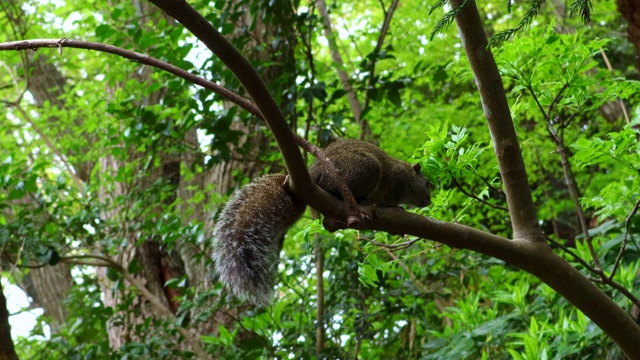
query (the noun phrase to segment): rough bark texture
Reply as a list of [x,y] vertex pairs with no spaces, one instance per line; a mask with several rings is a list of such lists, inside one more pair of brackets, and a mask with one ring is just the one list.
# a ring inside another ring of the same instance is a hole
[[[175,261],[162,258],[170,255],[162,252],[159,243],[152,237],[140,233],[127,230],[129,220],[136,222],[144,219],[123,219],[124,208],[114,206],[104,213],[106,221],[112,221],[115,229],[120,228],[120,235],[126,240],[126,244],[112,260],[120,264],[127,269],[135,260],[141,269],[132,276],[142,284],[161,305],[169,309],[176,308],[176,304],[170,305],[170,298],[174,293],[165,291],[164,285],[171,272],[162,265]],[[138,171],[146,171],[146,176],[132,184],[115,183],[113,188],[109,189],[102,188],[99,195],[102,202],[113,204],[119,203],[114,200],[119,196],[129,197],[131,192],[145,191],[157,180],[176,185],[180,178],[179,169],[180,155],[158,154],[159,165],[150,170],[144,169],[139,160],[149,155],[143,149],[125,149],[127,157],[123,162],[109,154],[100,158],[100,167],[103,176],[115,176],[120,167],[138,164]],[[149,319],[160,319],[164,316],[163,312],[151,303],[143,296],[136,292],[131,307],[124,311],[117,312],[110,322],[108,329],[109,341],[112,349],[118,349],[127,342],[139,340],[135,327]],[[132,296],[130,282],[122,289],[113,291],[113,283],[106,277],[106,268],[98,268],[97,273],[104,296],[104,305],[118,309],[124,299]],[[155,25],[163,16],[168,24],[172,24],[172,19],[158,11],[147,2],[132,1],[137,16],[152,20]],[[158,104],[167,94],[167,89],[162,88],[146,98],[137,100],[138,104],[144,106]],[[141,67],[139,71],[134,72],[135,76],[141,83],[150,84],[150,79],[153,69],[149,67]],[[107,93],[114,93],[116,89],[107,89]],[[167,204],[156,204],[159,208]],[[135,189],[127,187],[131,184]],[[168,201],[176,198],[172,196]]]
[[[121,216],[125,209],[118,207],[114,207],[105,212],[105,218],[118,224],[122,224],[122,235],[128,244],[112,259],[126,268],[136,260],[141,270],[132,275],[144,285],[146,289],[166,307],[171,308],[164,287],[164,281],[162,267],[162,254],[159,243],[152,238],[140,233],[127,231],[127,227],[131,225]],[[136,331],[136,325],[142,324],[146,319],[160,319],[163,315],[159,309],[148,302],[143,295],[136,293],[131,308],[117,313],[112,319],[108,328],[110,345],[116,350],[127,342],[139,340]],[[104,295],[104,305],[117,309],[123,300],[131,296],[131,283],[117,291],[113,291],[113,283],[106,277],[106,268],[98,268],[97,273]],[[114,199],[119,196],[127,196],[132,190],[122,183],[116,183],[112,189],[102,189],[100,196],[102,201],[108,203],[115,203]],[[160,166],[147,173],[144,179],[134,186],[145,190],[155,181],[159,179],[165,179],[164,167]],[[126,165],[110,156],[106,156],[101,159],[101,169],[105,172],[115,176],[120,166]],[[134,162],[144,155],[130,150],[128,161]],[[161,164],[167,164],[174,161],[171,157],[161,156]],[[141,219],[132,219],[132,221],[144,221]]]
[[48,317],[52,318],[53,322],[49,324],[53,333],[57,332],[59,325],[63,324],[66,320],[66,310],[62,302],[64,300],[73,284],[69,265],[64,263],[60,263],[55,266],[49,266],[33,269],[29,272],[35,291],[38,300],[38,304],[43,308],[45,313]]

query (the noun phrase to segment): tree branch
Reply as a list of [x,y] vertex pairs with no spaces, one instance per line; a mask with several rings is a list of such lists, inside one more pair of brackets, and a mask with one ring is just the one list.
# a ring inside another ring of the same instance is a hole
[[[362,211],[372,213],[372,221],[367,223],[371,229],[384,231],[394,234],[408,234],[441,242],[452,247],[468,249],[495,257],[536,275],[583,311],[621,346],[627,355],[640,354],[640,329],[627,314],[576,270],[552,252],[546,244],[542,246],[535,240],[542,235],[537,223],[520,151],[511,121],[505,122],[500,105],[496,108],[488,94],[492,91],[504,95],[502,87],[495,89],[495,73],[490,76],[491,82],[476,73],[476,81],[480,88],[502,174],[514,228],[515,241],[510,240],[460,225],[442,222],[406,212],[399,208],[359,207]],[[153,0],[152,2],[175,17],[204,42],[238,77],[253,99],[275,136],[293,180],[292,189],[302,200],[321,211],[345,218],[350,214],[344,202],[321,190],[311,182],[292,133],[286,125],[284,118],[254,69],[204,18],[182,0]],[[486,38],[480,47],[472,41],[475,34],[469,35],[462,29],[483,34],[475,4],[469,0],[470,8],[463,9],[459,19],[459,26],[465,46],[476,52],[468,56],[471,62],[482,71],[484,59],[487,55]],[[146,296],[153,296],[126,271],[122,274]],[[495,63],[489,53],[491,63],[495,68]],[[526,190],[523,195],[519,195],[519,190]]]
[[1,278],[0,279],[0,359],[5,360],[17,360],[19,359],[16,352],[11,335],[9,320],[9,314],[7,308],[7,301],[5,296],[3,292],[3,288]]
[[[324,317],[325,313],[324,278],[324,247],[322,242],[322,238],[317,232],[314,236],[315,242],[314,247],[314,251],[316,270],[316,331],[316,354],[317,358],[321,358],[325,350],[325,340],[326,336],[325,329],[325,321]],[[317,212],[313,211],[314,217],[317,217]]]
[[58,156],[64,167],[68,173],[69,177],[71,178],[79,193],[85,195],[84,188],[81,181],[74,170],[72,166],[68,160],[57,147],[53,143],[49,137],[44,133],[29,114],[29,113],[16,103],[10,105],[18,111],[25,121],[27,121],[45,143],[52,153]]
[[[515,131],[502,81],[495,60],[489,47],[476,5],[474,1],[467,1],[466,5],[455,18],[459,34],[474,75],[491,135],[501,174],[513,228],[514,238],[546,245],[544,237],[538,223],[537,213],[534,206],[519,143]],[[451,5],[458,8],[463,4],[463,0],[452,0]]]
[[477,201],[481,203],[500,210],[507,211],[509,210],[505,207],[500,205],[494,204],[480,198],[472,193],[469,192],[464,189],[458,181],[454,178],[452,178],[454,184],[464,195]]
[[225,38],[218,32],[214,26],[184,0],[148,0],[153,4],[174,18],[184,26],[209,48],[234,74],[253,100],[272,132],[285,161],[288,172],[291,177],[291,187],[294,193],[317,193],[317,188],[311,180],[301,154],[296,145],[295,139],[287,124],[283,114],[257,72],[248,60]]
[[233,92],[221,86],[173,65],[152,57],[128,50],[110,45],[100,43],[76,40],[62,39],[36,39],[32,40],[28,40],[0,43],[0,50],[35,50],[41,48],[59,48],[64,47],[94,50],[108,53],[120,56],[124,58],[160,69],[210,90],[220,95],[256,116],[262,118],[258,108],[248,100]]
[[[621,261],[622,256],[626,248],[628,241],[628,237],[629,233],[628,233],[630,221],[632,217],[636,215],[636,214],[640,208],[640,198],[635,204],[632,210],[628,215],[625,220],[624,225],[623,239],[620,250],[615,261],[613,269],[608,279],[611,280],[613,279]],[[639,306],[640,308],[640,304],[636,304]]]
[[[377,62],[378,56],[382,48],[387,33],[389,29],[391,20],[400,0],[392,0],[392,2],[388,10],[389,11],[384,11],[385,15],[385,16],[376,45],[372,53],[374,55],[369,60],[369,71],[368,88],[374,87],[376,82],[375,79],[375,70]],[[369,106],[370,100],[367,92],[365,98],[365,109]],[[381,5],[384,9],[384,5],[381,0]]]
[[[605,52],[603,48],[600,48],[599,50],[607,67],[609,71],[612,75],[614,74],[614,70],[608,57]],[[630,124],[630,121],[628,113],[625,105],[622,99],[618,97],[618,102],[619,104],[625,120],[627,124]]]
[[[579,196],[580,192],[576,184],[575,177],[572,171],[562,136],[558,136],[558,131],[554,125],[552,114],[554,106],[561,98],[564,91],[570,87],[570,84],[565,83],[556,95],[550,104],[546,113],[539,101],[531,85],[527,86],[529,91],[533,97],[541,112],[547,122],[547,129],[550,136],[556,147],[556,151],[560,157],[566,184],[568,191],[576,209],[577,214],[585,240],[593,260],[595,267],[599,274],[603,276],[602,269],[597,253],[594,248],[583,208],[579,200]],[[562,129],[565,127],[565,121],[562,119],[558,127]]]
[[148,0],[177,20],[190,31],[201,41],[228,67],[237,78],[253,100],[272,133],[283,157],[290,177],[288,183],[290,189],[297,197],[329,218],[347,218],[352,214],[347,211],[345,204],[313,183],[308,172],[302,156],[296,145],[301,138],[295,136],[288,126],[283,114],[255,69],[247,59],[226,39],[218,32],[214,26],[184,0]]
[[[261,119],[269,123],[254,104],[235,93],[223,87],[161,60],[131,51],[106,44],[66,39],[39,39],[0,43],[0,50],[33,50],[44,47],[49,48],[60,48],[65,47],[95,50],[118,55],[128,59],[161,69],[179,77],[213,91],[217,93]],[[312,145],[302,137],[287,130],[295,139],[294,143],[312,153],[319,161],[324,162],[339,186],[340,191],[350,211],[347,223],[358,228],[362,226],[362,217],[358,210],[352,193],[331,161],[329,161],[320,149]],[[323,198],[327,199],[332,196],[311,183],[314,188],[316,199],[321,202]],[[330,207],[313,206],[320,210],[325,209],[322,213],[330,216],[333,212]],[[307,167],[303,165],[304,171],[308,176]],[[289,180],[289,185],[294,192],[293,186]]]

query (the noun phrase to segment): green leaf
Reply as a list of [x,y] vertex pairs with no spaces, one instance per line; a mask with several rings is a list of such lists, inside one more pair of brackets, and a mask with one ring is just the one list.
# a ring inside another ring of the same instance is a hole
[[23,187],[17,187],[13,189],[12,189],[10,193],[9,192],[8,200],[14,200],[19,199],[25,196],[26,194],[26,192],[21,188]]
[[137,258],[135,258],[131,260],[127,268],[127,272],[131,274],[136,274],[144,270],[142,266],[140,264]]
[[29,176],[24,183],[24,189],[25,191],[34,193],[37,192],[37,187],[36,183],[37,177],[34,173],[33,175]]
[[398,89],[389,89],[387,93],[387,96],[390,102],[395,106],[399,108],[402,104],[401,103],[400,93],[399,93]]
[[95,30],[95,35],[98,40],[98,41],[103,42],[113,35],[117,33],[112,27],[106,24],[102,24],[98,26],[97,26]]
[[114,282],[120,279],[121,277],[121,275],[119,271],[111,267],[107,267],[106,271],[106,275],[108,279]]
[[377,273],[375,268],[368,264],[361,264],[358,269],[359,279],[365,286],[375,287],[379,279],[378,278]]
[[52,235],[56,233],[57,232],[57,228],[56,225],[50,222],[49,222],[45,224],[45,230],[47,234]]

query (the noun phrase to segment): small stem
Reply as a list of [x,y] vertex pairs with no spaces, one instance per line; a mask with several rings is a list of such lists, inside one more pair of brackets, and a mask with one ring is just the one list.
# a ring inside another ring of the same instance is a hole
[[[314,249],[316,266],[316,290],[317,294],[316,319],[316,357],[321,359],[324,352],[325,346],[324,306],[324,280],[323,276],[324,270],[324,250],[321,237],[317,234],[313,234],[316,240]],[[317,212],[313,211],[313,216],[317,219]]]
[[[623,113],[623,115],[627,124],[631,123],[630,122],[629,116],[627,112],[626,107],[622,99],[618,98],[618,102]],[[602,56],[609,71],[613,74],[614,71],[608,57],[605,52],[602,48],[600,48],[600,52]]]
[[592,257],[596,270],[601,271],[602,269],[598,256],[593,246],[592,238],[589,233],[589,228],[583,208],[579,200],[579,190],[576,184],[574,175],[568,160],[568,156],[564,144],[556,137],[554,141],[556,145],[556,150],[561,158],[561,162],[565,178],[565,183],[576,210],[586,242]]
[[636,215],[636,214],[640,208],[640,198],[635,204],[634,208],[632,210],[626,218],[624,224],[623,240],[621,246],[620,250],[615,261],[613,269],[609,277],[608,276],[609,280],[612,280],[619,266],[622,257],[628,243],[628,230],[631,218]]
[[453,180],[455,186],[465,195],[481,203],[492,207],[500,210],[507,211],[509,210],[505,207],[500,205],[490,203],[467,191],[461,186],[455,178]]

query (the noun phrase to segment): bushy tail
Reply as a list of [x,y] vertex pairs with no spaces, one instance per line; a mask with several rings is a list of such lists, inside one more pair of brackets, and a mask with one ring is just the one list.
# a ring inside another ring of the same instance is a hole
[[285,232],[303,215],[305,204],[290,194],[283,186],[286,175],[277,174],[264,176],[253,181],[236,192],[225,206],[214,229],[212,245],[212,258],[220,281],[238,298],[263,306],[271,304],[282,242]]

